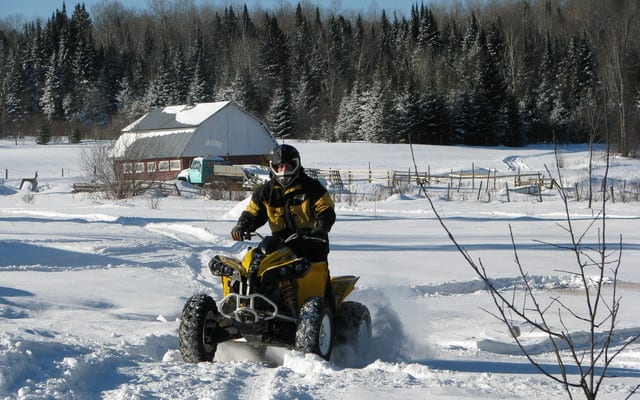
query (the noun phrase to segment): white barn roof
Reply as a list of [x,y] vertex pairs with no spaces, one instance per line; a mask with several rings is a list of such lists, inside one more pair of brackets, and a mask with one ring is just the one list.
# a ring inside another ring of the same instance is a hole
[[262,121],[246,111],[233,102],[202,103],[191,105],[178,105],[154,109],[122,130],[122,134],[114,145],[112,156],[118,159],[141,159],[183,157],[193,157],[205,155],[232,156],[239,156],[268,154],[277,143]]

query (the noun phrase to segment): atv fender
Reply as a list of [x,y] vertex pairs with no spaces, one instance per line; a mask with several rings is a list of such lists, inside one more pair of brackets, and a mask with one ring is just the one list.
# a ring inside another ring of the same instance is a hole
[[331,278],[331,283],[333,294],[335,298],[335,304],[340,305],[349,294],[355,289],[355,285],[359,278],[359,276],[347,275],[345,276],[337,276]]
[[298,280],[298,300],[300,306],[307,299],[315,296],[324,297],[329,276],[328,262],[320,261],[311,263],[310,269],[306,275]]

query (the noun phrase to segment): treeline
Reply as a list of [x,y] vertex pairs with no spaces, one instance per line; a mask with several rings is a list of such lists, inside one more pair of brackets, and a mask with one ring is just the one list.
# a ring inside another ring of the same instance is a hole
[[413,5],[406,16],[381,11],[376,15],[332,12],[306,3],[273,11],[228,7],[196,6],[193,0],[152,1],[145,12],[125,8],[117,1],[102,3],[91,17],[83,4],[77,4],[70,13],[64,3],[47,21],[33,20],[16,29],[6,21],[0,22],[0,133],[5,137],[37,132],[74,137],[116,137],[121,128],[154,107],[195,102],[234,100],[268,123],[275,136],[350,141],[522,146],[531,143],[606,141],[616,143],[622,154],[635,154],[640,140],[638,125],[640,113],[640,6],[636,0],[552,0],[490,1],[474,7]]

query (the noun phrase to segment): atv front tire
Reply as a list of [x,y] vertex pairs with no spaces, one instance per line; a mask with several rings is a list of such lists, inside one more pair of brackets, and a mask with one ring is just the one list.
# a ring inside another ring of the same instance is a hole
[[350,347],[355,355],[360,356],[364,356],[367,348],[371,340],[371,317],[368,308],[364,305],[358,302],[344,301],[339,307],[336,313],[335,321],[336,337],[336,342]]
[[215,302],[210,296],[202,294],[198,294],[191,297],[186,303],[183,309],[179,330],[179,345],[184,361],[194,363],[213,360],[217,347],[218,341],[215,339],[220,337],[224,330],[219,324],[219,316]]
[[328,302],[322,297],[311,297],[305,301],[301,308],[298,320],[295,341],[295,349],[307,353],[313,353],[317,354],[325,360],[329,360],[333,342],[333,319]]

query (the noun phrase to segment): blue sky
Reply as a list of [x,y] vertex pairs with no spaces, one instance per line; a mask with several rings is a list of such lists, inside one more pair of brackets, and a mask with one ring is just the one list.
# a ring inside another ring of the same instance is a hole
[[[412,5],[423,1],[426,6],[434,1],[425,0],[320,0],[310,1],[324,8],[337,9],[341,12],[352,10],[357,10],[365,14],[375,10],[377,15],[384,8],[389,14],[393,11],[397,11],[401,14],[408,16]],[[28,20],[38,17],[46,19],[52,15],[56,8],[61,8],[63,0],[3,0],[0,9],[0,20],[10,16],[20,15]],[[250,9],[258,7],[275,9],[284,4],[294,7],[299,1],[295,0],[195,0],[197,4],[210,4],[216,6],[232,5],[239,8],[246,3]],[[148,8],[149,0],[119,0],[125,7],[143,9]],[[101,3],[105,0],[84,0],[87,10],[91,13],[92,7],[96,4]],[[65,0],[69,15],[76,4],[82,2],[81,0]],[[303,5],[309,1],[300,1]]]

